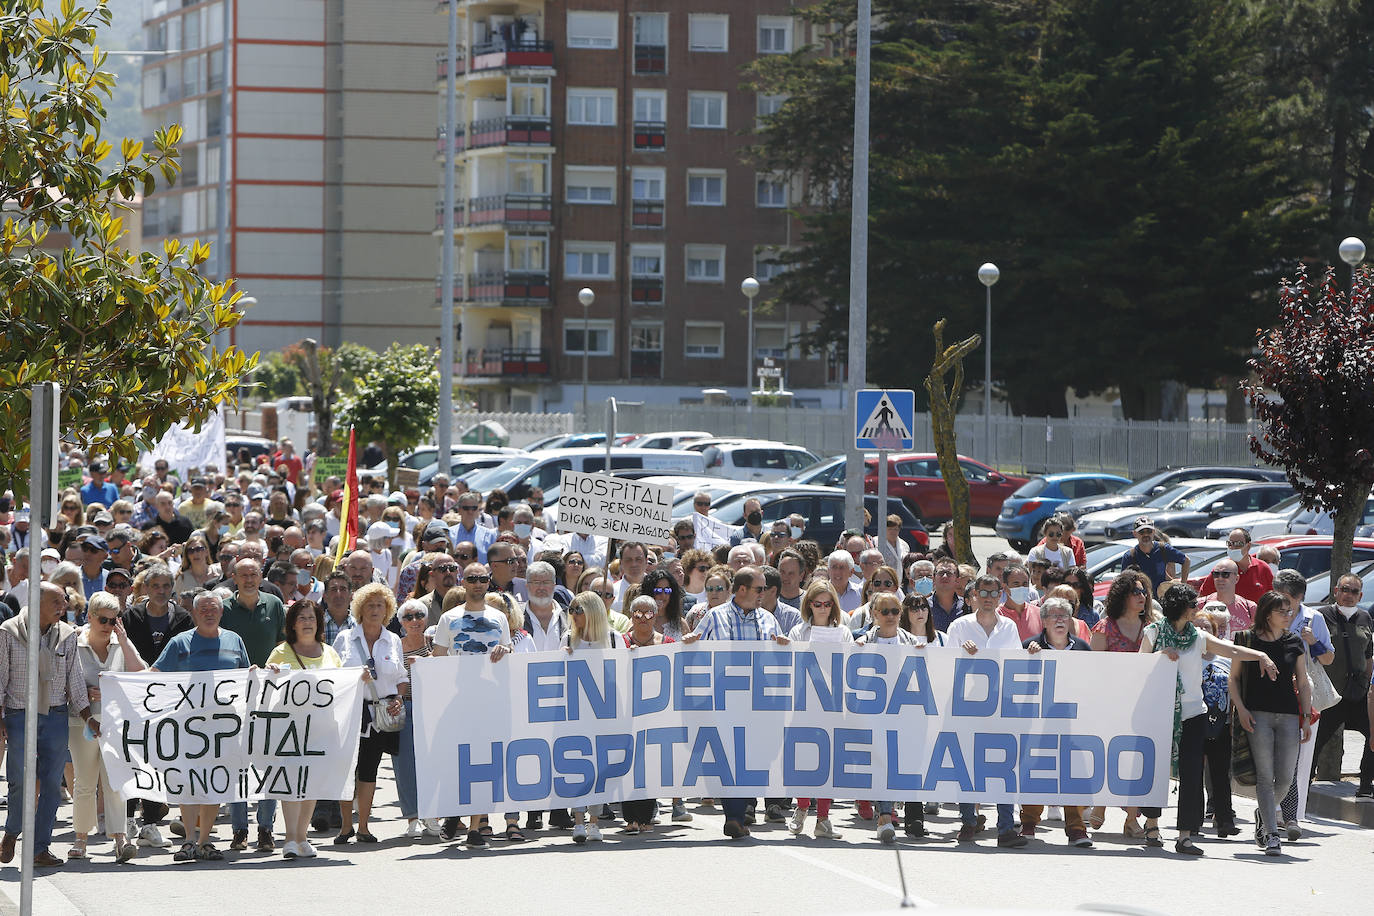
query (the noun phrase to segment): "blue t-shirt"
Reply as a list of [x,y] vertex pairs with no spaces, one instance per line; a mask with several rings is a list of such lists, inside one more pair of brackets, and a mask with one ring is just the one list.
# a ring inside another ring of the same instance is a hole
[[154,666],[162,672],[187,672],[247,668],[251,665],[245,644],[239,635],[231,631],[221,629],[217,638],[208,638],[193,630],[179,633],[168,641]]
[[92,481],[87,483],[79,489],[79,494],[84,506],[99,502],[108,509],[119,499],[119,492],[117,487],[108,481],[98,486]]
[[1187,557],[1181,551],[1170,545],[1156,542],[1154,549],[1147,554],[1142,552],[1138,546],[1131,550],[1124,564],[1124,568],[1136,567],[1151,580],[1152,596],[1167,579],[1165,568],[1168,563],[1176,563],[1181,568]]

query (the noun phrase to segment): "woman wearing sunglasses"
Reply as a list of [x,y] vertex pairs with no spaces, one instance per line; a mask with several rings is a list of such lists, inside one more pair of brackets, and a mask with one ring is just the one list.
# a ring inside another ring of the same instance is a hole
[[711,553],[693,547],[683,552],[681,557],[685,578],[683,587],[683,605],[686,610],[693,608],[697,603],[705,601],[705,578],[715,564]]
[[709,610],[729,602],[731,596],[730,589],[733,573],[729,566],[721,564],[712,567],[706,575],[703,590],[705,594],[705,600],[695,605],[686,616],[684,632],[693,632]]
[[[405,835],[407,839],[417,839],[425,835],[439,836],[438,824],[421,821],[418,817],[413,707],[413,680],[400,685],[400,692],[406,712],[405,723],[399,738],[399,751],[393,759],[399,805],[403,816],[407,818],[408,824]],[[429,601],[412,597],[402,605],[397,615],[402,627],[401,646],[404,664],[409,676],[415,659],[429,657],[432,653],[432,642],[426,632],[429,612]]]
[[[845,626],[837,592],[828,580],[812,582],[803,595],[800,611],[803,620],[793,628],[788,637],[793,642],[828,642],[846,644],[854,642],[851,631]],[[817,818],[813,835],[819,839],[840,837],[830,823],[829,814],[833,798],[816,798]],[[794,835],[803,834],[812,799],[806,797],[798,797],[795,812],[788,826],[788,831]]]
[[173,593],[179,595],[186,593],[194,593],[220,578],[220,571],[210,563],[210,548],[203,532],[195,532],[188,539],[183,548],[183,564],[173,583]]
[[[569,630],[564,639],[564,649],[567,654],[624,647],[624,638],[610,627],[605,600],[600,595],[592,592],[585,592],[575,596],[568,610]],[[595,818],[587,823],[587,805],[573,807],[573,842],[579,844],[602,841],[602,837]],[[649,799],[647,817],[643,811],[643,802],[636,810],[626,803],[623,809],[627,833],[638,833],[642,823],[651,820],[653,801]],[[637,608],[641,614],[656,609],[652,598],[641,596],[631,602],[631,611]]]
[[861,594],[864,603],[851,614],[848,621],[849,628],[856,634],[863,634],[875,623],[869,605],[876,594],[899,594],[898,574],[893,567],[886,565],[879,565],[864,584]]
[[[301,600],[294,603],[287,609],[284,621],[285,640],[274,648],[267,660],[268,667],[289,671],[311,670],[342,667],[342,661],[336,651],[323,643],[324,623],[324,608],[311,600]],[[283,859],[315,857],[316,851],[308,839],[310,820],[316,805],[316,800],[282,801],[286,840],[282,848]]]
[[[641,596],[651,596],[656,603],[657,615],[654,624],[655,630],[674,641],[680,640],[684,629],[684,622],[682,614],[682,589],[665,566],[659,566],[652,569],[646,574],[639,587]],[[633,617],[631,621],[633,627],[634,623]]]
[[[118,862],[127,862],[137,854],[137,845],[128,841],[125,828],[126,800],[110,784],[98,742],[89,738],[84,720],[72,717],[69,721],[69,749],[74,769],[73,804],[73,828],[77,838],[68,852],[69,859],[86,859],[88,836],[97,825],[97,790],[103,793],[105,832],[113,841],[113,853]],[[78,635],[77,648],[91,703],[92,716],[97,722],[100,705],[99,677],[104,672],[142,671],[146,666],[125,633],[120,617],[120,600],[109,592],[99,591],[92,595],[87,607],[88,622]]]

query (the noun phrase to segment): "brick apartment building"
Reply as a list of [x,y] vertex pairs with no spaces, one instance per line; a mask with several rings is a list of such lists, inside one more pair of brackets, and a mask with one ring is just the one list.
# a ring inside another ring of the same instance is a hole
[[[742,399],[748,374],[748,300],[740,293],[740,281],[754,275],[762,284],[755,321],[755,356],[774,359],[800,403],[830,403],[837,393],[825,390],[827,362],[790,344],[817,316],[810,309],[764,310],[774,266],[769,253],[794,244],[800,228],[787,209],[796,203],[796,190],[755,171],[740,158],[758,118],[782,102],[742,87],[742,69],[761,54],[786,53],[808,38],[785,0],[520,0],[509,2],[464,1],[459,7],[459,30],[455,293],[459,337],[457,377],[490,409],[567,409],[579,406],[585,350],[593,403],[609,395],[660,403],[700,400],[705,387],[722,387]],[[447,56],[440,53],[437,68],[440,120],[437,162],[443,162]],[[595,303],[585,311],[577,296],[583,286],[595,292]],[[442,226],[442,182],[434,224]]]

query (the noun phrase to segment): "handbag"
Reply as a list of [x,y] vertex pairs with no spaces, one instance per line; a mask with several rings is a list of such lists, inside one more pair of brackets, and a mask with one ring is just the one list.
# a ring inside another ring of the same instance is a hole
[[1324,711],[1341,702],[1342,698],[1334,686],[1325,670],[1325,665],[1309,656],[1306,667],[1311,690],[1312,709],[1318,712]]
[[[1243,786],[1256,786],[1257,778],[1248,734],[1241,724],[1239,715],[1231,715],[1231,769],[1233,782]],[[1243,697],[1248,680],[1247,666],[1239,662],[1235,663],[1241,665],[1238,675],[1238,691]],[[1237,634],[1234,643],[1248,647],[1250,640],[1246,631]],[[1242,641],[1242,635],[1247,637]]]
[[[389,708],[389,699],[380,698],[376,688],[375,675],[367,683],[371,698],[368,703],[372,726],[376,731],[390,733],[399,732],[404,728],[406,721],[406,715],[403,703],[398,712],[392,713]],[[375,672],[375,662],[369,652],[369,669]]]

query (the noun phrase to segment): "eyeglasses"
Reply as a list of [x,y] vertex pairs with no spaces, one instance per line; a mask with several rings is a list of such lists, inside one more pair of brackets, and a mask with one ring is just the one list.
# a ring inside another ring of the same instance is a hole
[[957,577],[957,571],[942,570],[935,573],[936,577]]
[[872,586],[876,588],[896,588],[896,583],[890,580],[879,580],[875,579],[871,581]]
[[704,502],[694,502],[694,508],[709,508],[710,504],[711,503],[703,501]]
[[1219,570],[1211,572],[1214,579],[1225,579],[1233,577],[1236,574],[1232,571],[1226,570]]
[[477,584],[485,584],[490,582],[490,576],[486,575],[469,575],[464,577],[465,582]]
[[898,616],[900,613],[900,609],[885,608],[878,613],[883,617],[889,616]]
[[1000,596],[1000,591],[984,589],[977,589],[975,593],[978,597],[989,598]]
[[569,608],[569,614],[576,616],[582,616],[585,614],[585,610],[582,608],[574,606],[574,607]]
[[673,590],[671,587],[661,586],[652,589],[652,594],[657,595],[671,595]]
[[460,511],[477,511],[479,507],[478,505],[460,504],[459,507]]
[[207,552],[208,548],[205,546],[202,545],[198,546],[194,546],[186,548],[186,553],[192,553]]
[[454,556],[459,560],[470,562],[475,559],[475,554],[467,553],[458,553]]
[[1132,590],[1132,594],[1136,596],[1144,597],[1148,598],[1150,593],[1146,590],[1141,588],[1137,588]]
[[430,571],[440,573],[454,573],[458,572],[459,568],[457,565],[449,564],[433,566]]
[[723,592],[727,590],[727,587],[723,585],[712,586],[708,585],[705,589],[706,592],[713,593]]
[[818,608],[823,609],[830,609],[834,607],[834,602],[829,600],[818,600],[820,599],[811,601],[811,607],[814,609]]
[[640,612],[633,612],[631,616],[635,619],[646,620],[651,620],[656,617],[656,613],[652,612],[642,611]]
[[767,586],[749,585],[751,586],[740,586],[743,588],[751,590],[756,593],[760,594],[767,590]]
[[1071,586],[1077,588],[1081,584],[1079,579],[1068,579],[1066,578],[1063,584]]
[[426,620],[427,615],[422,613],[412,613],[401,615],[401,619],[404,621],[421,621]]
[[516,557],[512,556],[504,559],[489,559],[488,563],[497,564],[495,563],[506,564],[513,564],[518,562]]
[[569,559],[564,561],[564,566],[585,566],[585,561],[581,559]]
[[1062,622],[1070,620],[1072,615],[1059,613],[1061,614],[1054,614],[1046,615],[1044,619],[1051,621]]
[[112,626],[117,622],[117,618],[113,617],[96,616],[94,620],[102,625]]
[[1362,587],[1358,586],[1342,585],[1338,585],[1335,590],[1342,593],[1359,595],[1362,591]]

